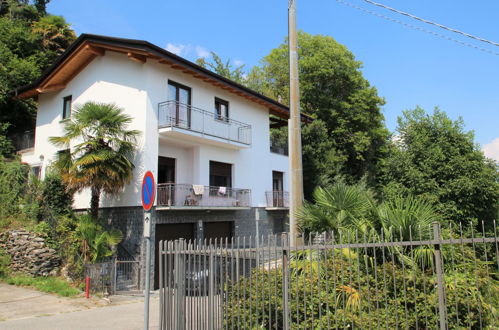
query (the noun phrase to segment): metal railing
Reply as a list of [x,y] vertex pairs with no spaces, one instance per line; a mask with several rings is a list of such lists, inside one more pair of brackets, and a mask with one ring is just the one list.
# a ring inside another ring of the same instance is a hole
[[170,127],[175,127],[180,128],[229,141],[250,145],[251,143],[251,125],[228,118],[219,116],[214,112],[207,111],[193,106],[175,101],[167,101],[158,104],[158,118],[159,128]]
[[267,207],[272,208],[289,208],[289,193],[284,191],[267,191],[266,194]]
[[17,151],[19,151],[29,149],[34,147],[35,139],[35,130],[30,130],[23,133],[17,134],[13,136],[13,143],[16,150]]
[[275,137],[272,137],[271,135],[270,142],[270,152],[279,154],[283,155],[288,156],[288,143],[281,140]]
[[157,184],[157,206],[182,207],[250,207],[251,203],[251,189],[240,189],[225,187],[184,184]]
[[115,260],[115,271],[114,292],[125,291],[139,291],[140,275],[140,263],[132,258],[121,258]]
[[299,238],[297,246],[290,246],[288,237],[275,235],[204,241],[161,241],[159,262],[160,290],[160,329],[306,329],[389,328],[404,329],[497,329],[499,325],[498,305],[499,297],[498,271],[499,267],[498,239],[495,222],[492,229],[478,233],[473,226],[451,226],[441,229],[439,224],[424,228],[386,228],[378,232],[363,230],[350,230],[303,236]]

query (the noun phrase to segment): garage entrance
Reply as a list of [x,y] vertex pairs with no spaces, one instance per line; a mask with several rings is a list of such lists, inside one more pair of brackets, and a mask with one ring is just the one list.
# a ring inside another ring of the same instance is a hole
[[176,240],[182,238],[186,240],[193,240],[195,237],[195,228],[194,223],[177,223],[175,224],[157,224],[155,230],[156,228],[155,241],[155,252],[154,275],[154,288],[157,289],[159,288],[159,242],[167,240]]
[[226,238],[231,239],[233,235],[233,222],[229,221],[224,222],[204,222],[203,225],[204,239],[205,237],[208,242],[211,238],[213,242],[214,239],[224,239]]

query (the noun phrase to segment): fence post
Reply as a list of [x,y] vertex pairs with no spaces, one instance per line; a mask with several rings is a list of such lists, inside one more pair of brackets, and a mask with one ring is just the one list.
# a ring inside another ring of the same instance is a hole
[[282,253],[282,265],[283,279],[282,277],[283,285],[283,329],[288,330],[289,328],[289,279],[289,270],[288,266],[290,250],[289,251],[288,237],[286,233],[283,233],[281,237]]
[[159,262],[159,295],[160,299],[159,303],[160,307],[160,316],[159,323],[160,321],[159,329],[165,329],[164,320],[165,310],[164,306],[165,302],[164,301],[164,297],[163,293],[165,289],[164,281],[163,277],[164,277],[163,269],[164,247],[164,241],[160,240],[162,241],[159,241],[159,254],[158,258]]
[[215,301],[214,296],[215,295],[214,284],[215,271],[214,266],[214,256],[212,247],[210,238],[209,253],[209,263],[208,278],[209,282],[208,287],[208,329],[213,330],[215,322],[214,309],[214,305]]
[[175,252],[175,294],[175,307],[176,313],[175,317],[176,319],[174,323],[176,329],[183,330],[185,329],[184,314],[184,297],[185,293],[184,284],[185,277],[184,276],[184,267],[185,267],[182,253],[184,253],[184,239],[180,239],[175,241],[176,245]]
[[[435,267],[437,275],[437,288],[438,296],[439,316],[440,330],[446,330],[447,328],[446,312],[445,285],[443,277],[443,270],[442,259],[441,255],[440,244],[434,244],[435,248]],[[433,237],[435,241],[440,241],[440,224],[437,222],[433,222]]]
[[114,256],[113,261],[114,259],[114,268],[112,274],[113,292],[113,294],[116,294],[117,286],[117,280],[118,275],[117,270],[117,265],[118,263],[117,256]]

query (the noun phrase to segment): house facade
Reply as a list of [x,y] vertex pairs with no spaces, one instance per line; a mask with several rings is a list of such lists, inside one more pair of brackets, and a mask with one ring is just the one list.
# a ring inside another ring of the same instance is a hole
[[[18,98],[37,98],[38,106],[34,147],[21,151],[22,161],[29,163],[42,178],[60,150],[48,141],[50,136],[62,136],[65,121],[69,120],[75,107],[89,101],[115,103],[134,119],[128,128],[139,130],[138,148],[133,161],[135,167],[132,180],[118,196],[101,196],[100,214],[109,226],[121,229],[125,237],[121,245],[123,254],[139,259],[144,253],[142,243],[142,212],[140,191],[143,174],[150,169],[157,180],[156,202],[153,211],[152,239],[155,247],[160,240],[181,238],[192,239],[212,239],[245,235],[262,235],[285,231],[288,211],[288,159],[283,149],[271,145],[270,125],[283,124],[289,115],[288,107],[198,66],[161,48],[144,41],[83,34],[39,80],[16,91]],[[75,194],[74,208],[80,210],[88,209],[90,202],[90,191]]]

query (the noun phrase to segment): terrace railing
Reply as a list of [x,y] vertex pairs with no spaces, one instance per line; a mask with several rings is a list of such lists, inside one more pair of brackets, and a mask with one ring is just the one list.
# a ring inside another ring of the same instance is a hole
[[184,184],[158,184],[157,191],[157,206],[180,207],[250,207],[251,201],[251,189],[240,189],[225,187]]
[[289,208],[289,193],[284,191],[267,191],[266,193],[267,207],[272,208]]
[[14,135],[13,140],[16,151],[19,151],[29,149],[34,147],[35,137],[35,130],[29,130],[19,134]]
[[251,134],[252,130],[251,125],[225,117],[219,116],[213,111],[207,111],[187,104],[174,101],[167,101],[158,104],[158,118],[159,128],[174,127],[183,129],[209,136],[223,139],[227,141],[251,145]]

